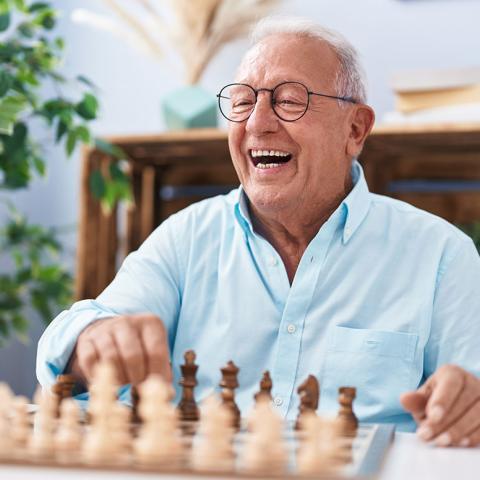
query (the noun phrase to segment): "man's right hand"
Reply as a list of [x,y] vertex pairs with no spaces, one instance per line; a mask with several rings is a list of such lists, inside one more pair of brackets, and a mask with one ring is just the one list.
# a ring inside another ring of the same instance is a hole
[[169,350],[166,330],[161,320],[154,315],[145,313],[133,315],[113,317],[99,320],[88,326],[79,336],[74,351],[70,360],[70,372],[82,383],[86,385],[91,382],[96,364],[102,361],[109,361],[116,367],[119,384],[137,384],[143,381],[149,374],[160,374],[166,381],[171,382],[172,376],[169,358]]

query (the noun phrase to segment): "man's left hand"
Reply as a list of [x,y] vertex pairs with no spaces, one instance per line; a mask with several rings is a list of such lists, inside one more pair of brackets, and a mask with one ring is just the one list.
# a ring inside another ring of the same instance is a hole
[[400,400],[404,408],[412,414],[418,425],[417,435],[425,441],[433,441],[439,446],[475,446],[480,444],[480,379],[461,368],[453,365],[444,365],[433,374],[427,380],[418,390],[406,393],[401,396]]

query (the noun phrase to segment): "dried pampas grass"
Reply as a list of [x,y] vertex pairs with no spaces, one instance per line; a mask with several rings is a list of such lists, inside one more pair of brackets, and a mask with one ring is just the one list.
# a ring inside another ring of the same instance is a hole
[[184,64],[187,83],[194,84],[198,82],[210,61],[225,44],[244,35],[254,23],[271,12],[271,11],[281,0],[169,0],[165,2],[158,0],[102,0],[105,4],[129,30],[126,38],[133,35],[137,38],[136,44],[142,44],[156,58],[162,58],[167,43],[176,48]]

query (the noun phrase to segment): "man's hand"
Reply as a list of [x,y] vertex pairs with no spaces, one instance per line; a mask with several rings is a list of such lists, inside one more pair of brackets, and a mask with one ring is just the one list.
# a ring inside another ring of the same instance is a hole
[[86,328],[79,336],[70,361],[70,370],[82,383],[87,384],[91,381],[96,364],[101,361],[109,361],[116,367],[119,384],[137,384],[143,381],[149,374],[159,374],[170,383],[172,376],[169,360],[169,351],[165,327],[159,318],[151,314],[138,314],[129,316],[121,316],[98,320]]
[[445,365],[440,368],[416,391],[403,394],[400,400],[405,409],[411,412],[419,427],[417,433],[422,439],[427,441],[434,440],[438,446],[475,446],[480,444],[480,379],[459,367],[452,365]]

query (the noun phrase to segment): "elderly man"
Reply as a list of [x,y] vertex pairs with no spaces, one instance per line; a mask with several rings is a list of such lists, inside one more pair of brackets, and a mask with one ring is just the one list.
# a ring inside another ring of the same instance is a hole
[[367,103],[355,49],[339,35],[303,20],[266,21],[256,29],[254,44],[243,59],[234,82],[219,92],[219,107],[229,122],[229,148],[242,187],[226,195],[200,202],[170,217],[126,260],[115,279],[97,299],[80,301],[53,321],[39,343],[38,376],[42,384],[52,383],[56,374],[68,369],[88,384],[95,363],[106,358],[115,364],[123,384],[137,384],[152,372],[178,383],[184,350],[195,348],[199,367],[197,398],[202,400],[219,382],[219,368],[231,359],[241,368],[237,400],[244,413],[250,406],[263,370],[271,370],[274,402],[283,416],[294,419],[298,405],[296,387],[311,373],[319,378],[322,390],[321,410],[336,411],[338,386],[357,386],[356,412],[362,421],[397,423],[399,429],[414,430],[416,421],[420,437],[444,445],[472,445],[480,443],[480,351],[477,344],[480,334],[480,260],[471,240],[445,221],[402,202],[370,193],[357,158],[374,122],[374,113]]

